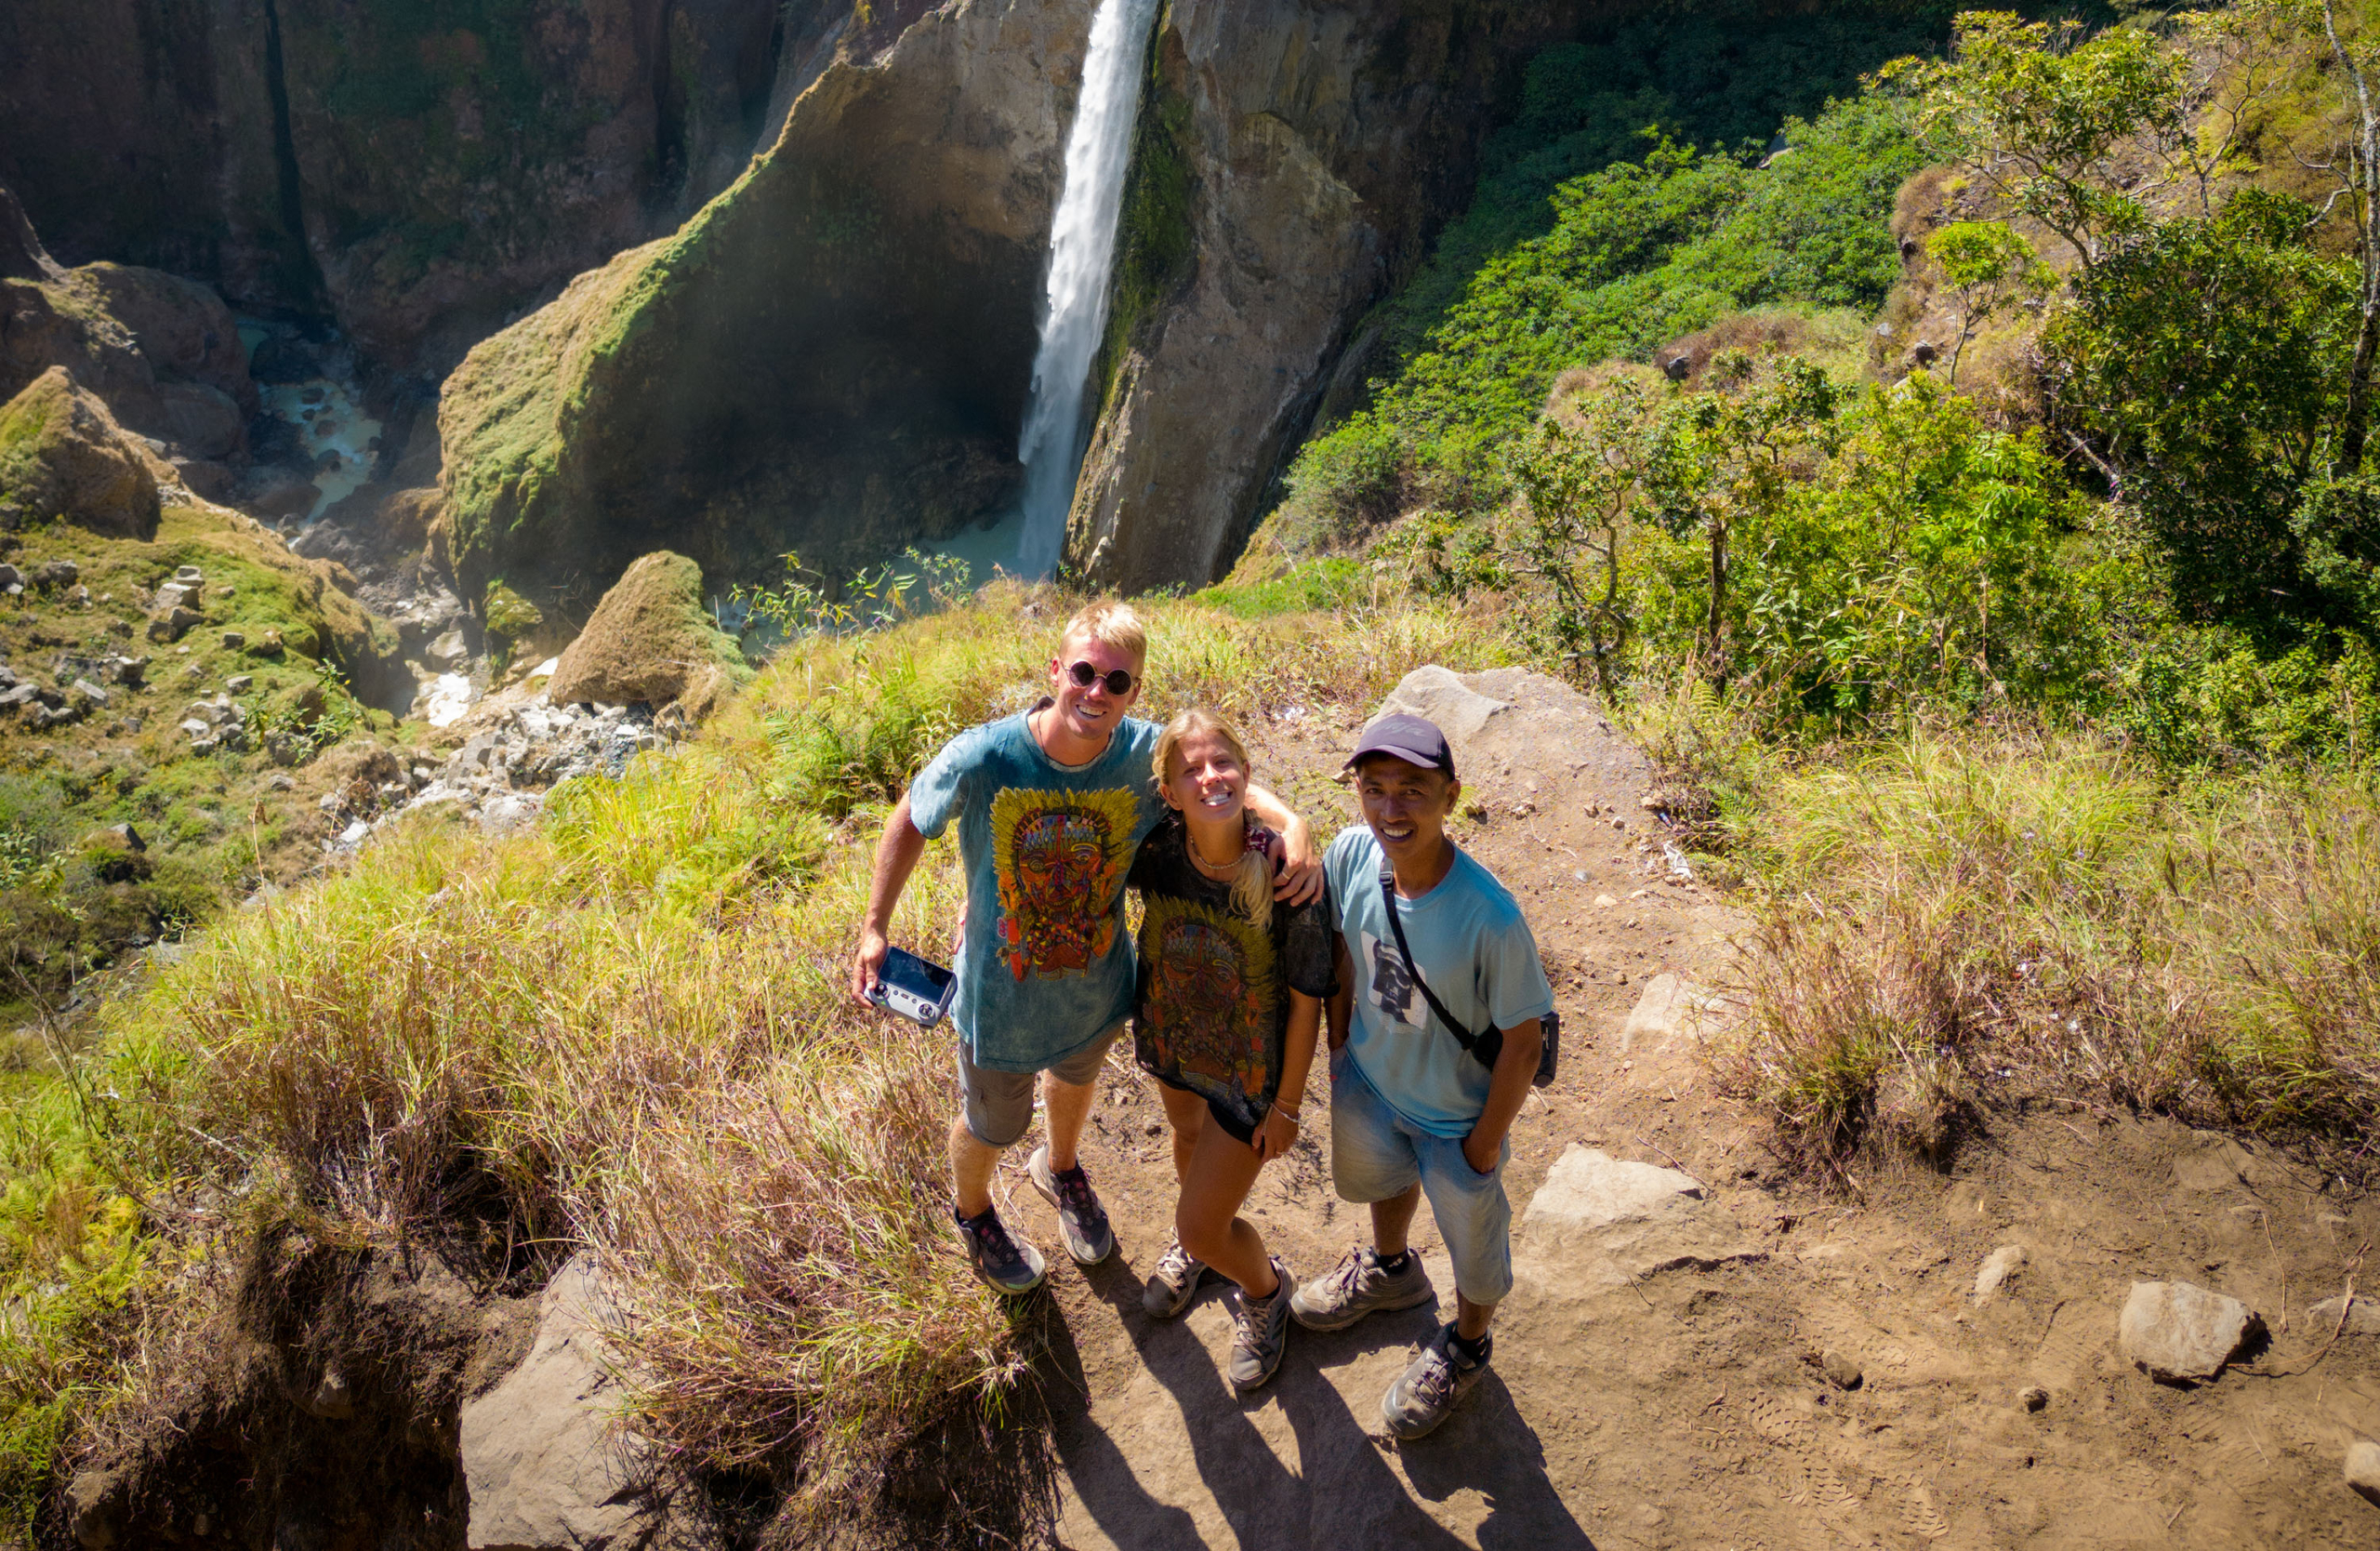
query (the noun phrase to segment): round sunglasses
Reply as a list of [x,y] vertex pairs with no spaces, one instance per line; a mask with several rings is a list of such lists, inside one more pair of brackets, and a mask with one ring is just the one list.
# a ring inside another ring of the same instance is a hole
[[1121,669],[1108,670],[1104,675],[1089,661],[1078,660],[1067,671],[1076,685],[1087,688],[1103,680],[1108,693],[1120,697],[1130,693],[1134,685],[1133,675]]

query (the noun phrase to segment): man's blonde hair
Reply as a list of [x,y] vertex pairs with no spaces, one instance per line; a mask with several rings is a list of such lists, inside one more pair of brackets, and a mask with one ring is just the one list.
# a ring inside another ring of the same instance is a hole
[[1144,623],[1130,605],[1118,600],[1103,599],[1085,605],[1070,618],[1061,635],[1060,647],[1078,637],[1096,640],[1145,663],[1147,640]]

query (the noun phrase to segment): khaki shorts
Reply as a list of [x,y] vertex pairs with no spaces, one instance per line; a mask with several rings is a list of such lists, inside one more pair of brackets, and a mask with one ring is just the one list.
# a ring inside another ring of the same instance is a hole
[[[962,1095],[964,1121],[971,1134],[986,1146],[1005,1148],[1021,1139],[1031,1125],[1038,1073],[1013,1073],[979,1068],[971,1058],[968,1039],[962,1034],[958,1041],[958,1074]],[[1089,1086],[1096,1082],[1108,1051],[1125,1027],[1121,1020],[1089,1045],[1047,1069],[1061,1081],[1077,1086]]]

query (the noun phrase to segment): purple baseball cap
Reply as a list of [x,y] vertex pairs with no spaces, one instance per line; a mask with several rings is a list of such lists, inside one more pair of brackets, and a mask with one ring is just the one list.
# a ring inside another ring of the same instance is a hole
[[1441,731],[1432,722],[1413,714],[1396,713],[1379,718],[1362,730],[1356,748],[1342,768],[1352,768],[1368,756],[1382,753],[1422,768],[1437,768],[1454,777],[1456,769],[1449,746]]

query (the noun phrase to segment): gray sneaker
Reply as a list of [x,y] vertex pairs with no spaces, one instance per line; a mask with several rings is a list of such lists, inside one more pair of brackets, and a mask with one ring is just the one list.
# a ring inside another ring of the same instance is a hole
[[1210,1271],[1206,1264],[1188,1254],[1177,1238],[1170,1241],[1144,1288],[1144,1308],[1154,1319],[1168,1319],[1177,1316],[1187,1306]]
[[1046,1144],[1030,1156],[1027,1173],[1036,1189],[1056,1208],[1061,1227],[1070,1256],[1079,1265],[1090,1267],[1103,1262],[1115,1250],[1115,1240],[1108,1218],[1080,1165],[1062,1174],[1051,1169]]
[[1279,1284],[1274,1296],[1253,1305],[1243,1290],[1235,1293],[1236,1332],[1227,1365],[1227,1376],[1236,1391],[1245,1392],[1261,1386],[1274,1376],[1285,1352],[1290,1319],[1289,1305],[1296,1289],[1295,1278],[1276,1256],[1271,1262]]
[[1329,1275],[1298,1290],[1290,1308],[1299,1323],[1316,1332],[1344,1329],[1373,1311],[1408,1309],[1435,1301],[1435,1292],[1418,1256],[1408,1252],[1404,1268],[1393,1273],[1382,1269],[1378,1255],[1370,1248],[1357,1247]]
[[1475,1364],[1467,1363],[1451,1348],[1452,1325],[1443,1326],[1382,1397],[1382,1423],[1388,1434],[1404,1442],[1422,1438],[1436,1429],[1488,1371],[1493,1348]]
[[972,1219],[959,1214],[955,1207],[952,1212],[975,1272],[998,1292],[1013,1297],[1029,1292],[1040,1284],[1046,1273],[1046,1264],[1033,1245],[1014,1239],[1000,1219],[995,1207]]

